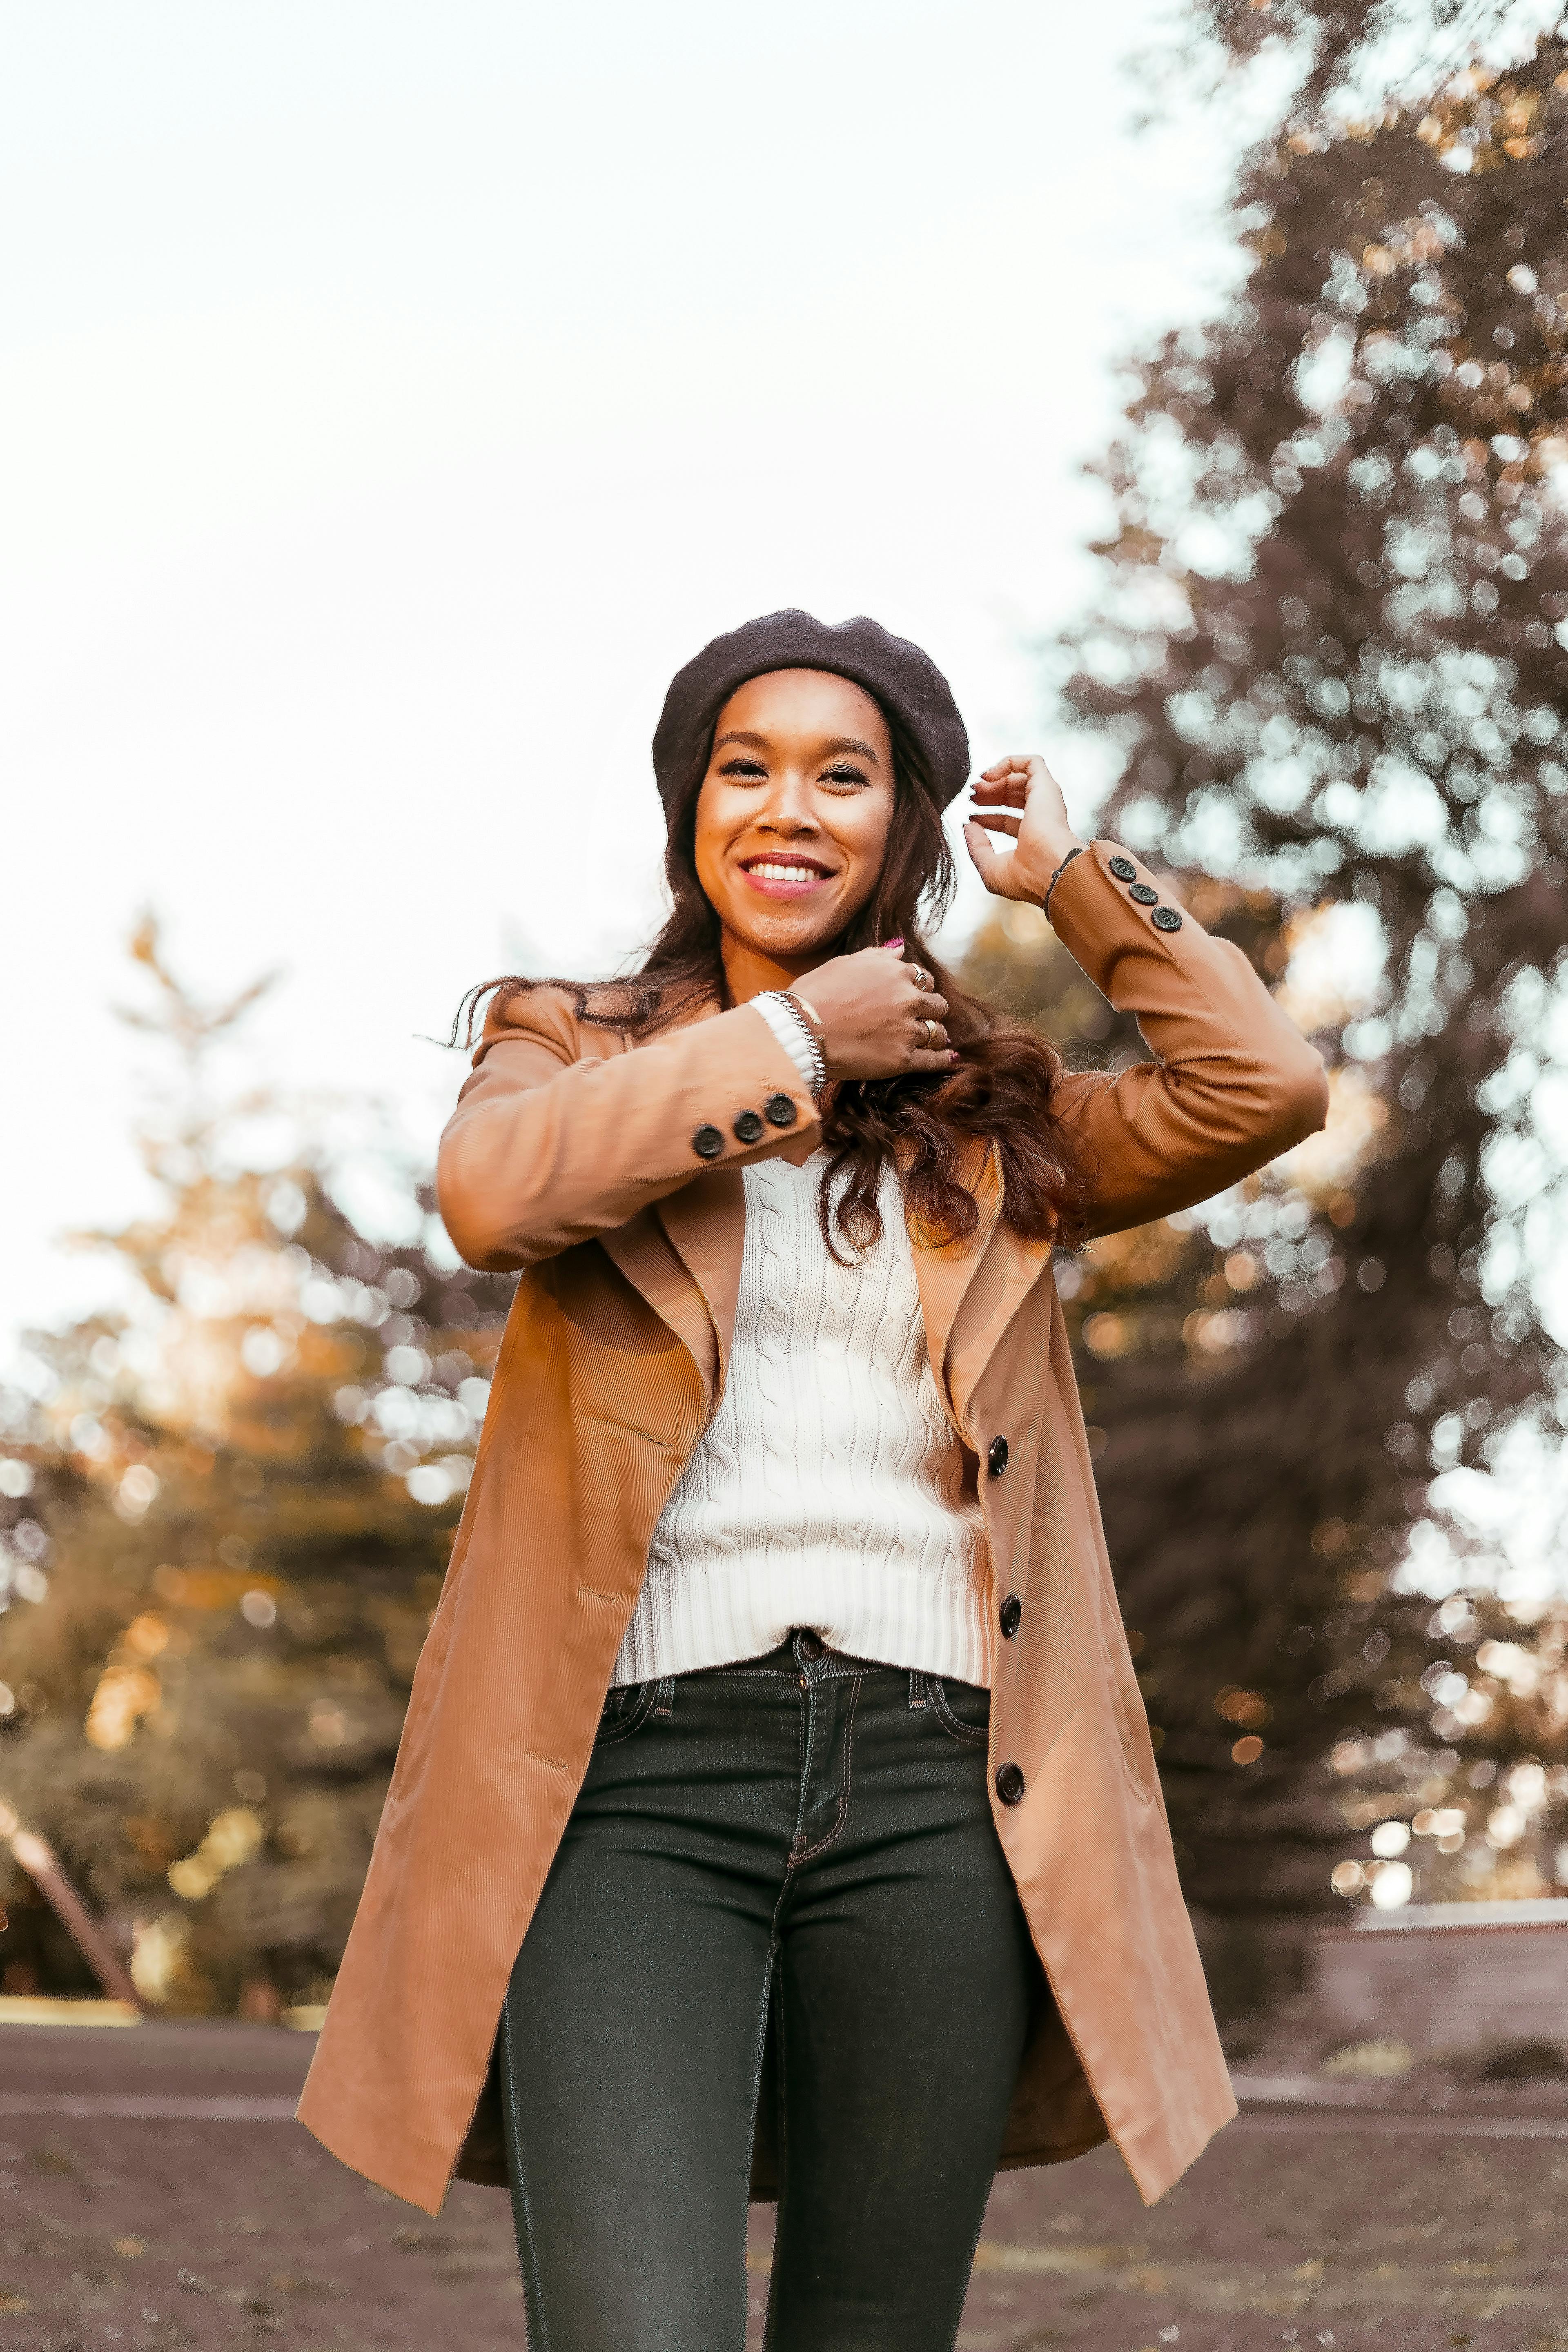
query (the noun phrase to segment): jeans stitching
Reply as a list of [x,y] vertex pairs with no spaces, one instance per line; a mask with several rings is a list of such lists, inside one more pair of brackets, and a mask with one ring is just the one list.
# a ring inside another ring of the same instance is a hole
[[[777,1980],[775,2005],[776,2036],[775,2122],[777,2185],[775,2217],[782,2213],[786,2190],[787,2141],[785,2030],[784,2006],[781,1975]],[[773,2341],[776,2300],[779,2290],[780,2267],[775,2259],[771,2273],[763,2330],[763,2350]]]
[[789,1864],[791,1869],[798,1867],[821,1854],[841,1833],[847,1822],[852,1789],[852,1735],[855,1716],[864,1675],[854,1676],[844,1730],[844,1761],[839,1813],[832,1829],[815,1845],[799,1853],[792,1853]]
[[795,1842],[802,1834],[802,1823],[806,1808],[816,1725],[816,1690],[803,1677],[799,1677],[799,1702],[797,1748],[799,1783],[796,1821],[786,1862],[786,1874],[796,1862]]
[[963,1744],[977,1747],[989,1745],[989,1729],[965,1724],[954,1715],[948,1702],[941,1677],[932,1676],[927,1681],[932,1706],[939,1722],[949,1735]]
[[603,1729],[595,1735],[594,1745],[595,1752],[629,1738],[646,1721],[651,1709],[656,1685],[651,1683],[641,1685],[639,1696],[626,1714],[618,1720],[615,1728],[607,1731]]
[[[777,1949],[777,1904],[766,1961],[760,2026],[751,2106],[752,2119],[752,2144],[754,2150],[762,2082],[766,2053],[768,2022],[773,1998],[775,1957]],[[780,2111],[778,2132],[782,2140],[782,2084],[775,2104]],[[782,2152],[778,2160],[782,2168]]]
[[730,1667],[717,1667],[696,1670],[702,1679],[716,1678],[721,1675],[750,1679],[774,1678],[788,1682],[798,1682],[799,1676],[795,1669],[782,1667],[765,1667],[740,1664]]

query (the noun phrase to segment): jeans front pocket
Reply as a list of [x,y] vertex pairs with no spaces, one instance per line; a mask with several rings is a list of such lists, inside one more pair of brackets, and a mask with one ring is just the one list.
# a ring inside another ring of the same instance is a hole
[[934,1675],[927,1675],[924,1680],[929,1704],[944,1731],[963,1745],[981,1747],[988,1745],[991,1699],[989,1690]]
[[595,1751],[626,1740],[635,1734],[651,1715],[659,1685],[651,1681],[612,1688],[606,1696],[595,1742]]

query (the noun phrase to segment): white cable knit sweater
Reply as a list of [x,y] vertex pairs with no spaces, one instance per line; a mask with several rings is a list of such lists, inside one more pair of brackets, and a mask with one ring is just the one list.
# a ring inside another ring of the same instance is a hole
[[990,1682],[985,1545],[979,1507],[963,1490],[963,1452],[943,1414],[931,1366],[899,1183],[886,1170],[879,1196],[884,1231],[874,1248],[841,1266],[826,1248],[816,1209],[823,1159],[818,1153],[799,1169],[779,1159],[747,1167],[745,1244],[727,1381],[717,1414],[692,1453],[654,1532],[647,1578],[617,1657],[614,1681],[622,1685],[761,1655],[798,1627],[813,1627],[837,1651],[988,1686]]

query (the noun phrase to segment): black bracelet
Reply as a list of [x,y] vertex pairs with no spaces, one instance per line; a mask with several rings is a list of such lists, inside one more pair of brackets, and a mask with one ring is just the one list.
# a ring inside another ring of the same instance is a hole
[[1047,916],[1052,894],[1062,875],[1073,860],[1083,853],[1084,845],[1080,844],[1072,848],[1051,876],[1041,910]]

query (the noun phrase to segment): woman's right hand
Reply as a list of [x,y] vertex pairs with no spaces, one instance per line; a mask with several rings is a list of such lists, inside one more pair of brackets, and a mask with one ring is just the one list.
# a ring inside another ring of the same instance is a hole
[[921,968],[904,961],[902,940],[837,957],[802,978],[796,991],[821,1022],[822,1046],[829,1079],[858,1080],[948,1070],[959,1057],[949,1046],[945,1025],[947,1002],[931,989],[919,986],[913,974]]

